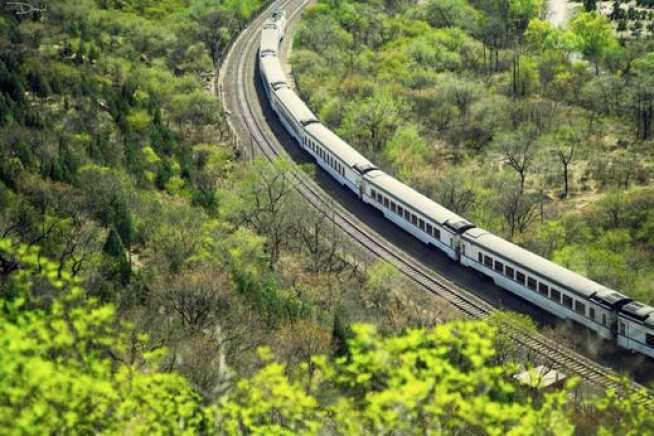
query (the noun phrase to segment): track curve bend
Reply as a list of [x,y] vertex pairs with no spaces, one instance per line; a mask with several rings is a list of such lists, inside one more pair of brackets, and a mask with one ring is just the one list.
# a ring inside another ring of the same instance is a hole
[[[286,11],[290,28],[301,12],[313,0],[282,0],[273,3],[238,36],[227,55],[219,72],[218,87],[228,121],[238,148],[249,158],[257,155],[272,160],[287,153],[280,141],[290,141],[275,117],[265,118],[255,85],[257,81],[256,64],[259,32],[264,20],[272,10],[282,9]],[[329,210],[340,229],[352,241],[357,255],[384,259],[395,266],[407,279],[426,291],[440,297],[471,319],[483,319],[497,309],[449,280],[437,274],[419,260],[388,242],[385,238],[352,214],[340,204],[336,202],[307,175],[299,170],[292,173],[297,190],[307,203],[320,210]],[[558,343],[541,335],[532,335],[509,326],[502,326],[510,329],[515,342],[531,350],[543,360],[551,362],[553,367],[578,376],[599,387],[621,389],[616,373],[589,359],[563,347]],[[654,394],[650,394],[642,399],[654,408]],[[279,139],[273,132],[280,132]]]

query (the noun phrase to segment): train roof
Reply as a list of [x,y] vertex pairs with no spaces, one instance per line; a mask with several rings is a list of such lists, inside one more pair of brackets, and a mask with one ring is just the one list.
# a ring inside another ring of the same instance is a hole
[[593,296],[596,301],[611,307],[631,301],[629,298],[611,289],[605,287],[579,274],[567,269],[483,229],[479,228],[473,228],[464,233],[463,238],[505,259],[509,259],[515,264],[567,290],[589,299]]
[[283,27],[286,23],[286,12],[282,10],[278,10],[274,12],[264,21],[264,28],[267,26],[272,24],[277,26],[278,24]]
[[320,123],[315,123],[306,127],[306,132],[312,136],[333,154],[342,160],[345,164],[351,168],[357,167],[361,171],[370,171],[376,168],[368,159],[352,147],[324,125]]
[[274,57],[265,57],[260,59],[260,67],[267,81],[272,84],[274,89],[278,89],[281,87],[287,86],[287,79],[282,66],[278,58]]
[[420,193],[389,175],[379,170],[372,171],[365,176],[370,182],[372,186],[375,186],[389,194],[405,204],[423,216],[440,225],[446,225],[456,232],[459,233],[473,225],[457,214],[442,206]]
[[293,118],[298,121],[301,125],[305,126],[308,124],[318,122],[317,118],[304,102],[294,91],[288,88],[283,88],[275,91],[275,95],[277,96],[279,101],[286,109]]
[[633,301],[623,306],[621,311],[621,315],[630,318],[642,323],[647,323],[649,318],[649,323],[654,329],[654,318],[652,315],[654,312],[654,307],[639,302]]
[[279,32],[275,29],[265,29],[261,31],[260,48],[260,57],[273,56],[277,56],[278,47],[279,43]]

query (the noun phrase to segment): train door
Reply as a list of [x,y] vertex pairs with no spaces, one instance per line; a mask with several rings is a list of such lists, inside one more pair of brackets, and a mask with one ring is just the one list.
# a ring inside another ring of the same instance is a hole
[[453,250],[455,254],[455,260],[459,261],[461,254],[461,243],[460,236],[458,235],[454,235],[450,240],[451,247]]

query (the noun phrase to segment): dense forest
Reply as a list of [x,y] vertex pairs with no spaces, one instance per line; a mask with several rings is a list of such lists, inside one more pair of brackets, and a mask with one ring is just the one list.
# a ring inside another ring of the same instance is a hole
[[[408,325],[429,325],[450,316],[428,297],[400,292],[400,275],[387,264],[370,265],[344,260],[345,245],[330,216],[304,208],[287,176],[289,162],[237,162],[219,100],[213,94],[214,69],[230,40],[262,6],[260,2],[163,1],[55,1],[25,13],[11,2],[1,3],[0,37],[0,237],[40,249],[39,254],[58,263],[57,275],[69,274],[99,302],[114,304],[119,318],[132,322],[136,333],[146,333],[169,352],[168,370],[180,370],[202,389],[211,391],[232,365],[247,375],[257,360],[257,346],[271,344],[280,359],[291,360],[316,352],[330,353],[341,345],[350,322],[374,322],[384,330],[395,331]],[[0,276],[4,280],[21,271],[22,265],[5,253],[0,256]]]
[[654,107],[654,43],[652,39],[617,39],[607,18],[590,11],[574,15],[566,30],[555,28],[542,18],[542,0],[505,1],[497,0],[362,1],[323,1],[307,10],[294,41],[294,66],[299,88],[325,123],[390,173],[478,225],[514,241],[535,252],[643,302],[654,303],[654,189],[652,185],[652,158]]
[[[27,435],[56,434],[269,434],[273,435],[366,434],[521,434],[607,434],[636,435],[649,434],[654,428],[654,418],[636,390],[620,396],[612,389],[603,397],[579,402],[572,399],[576,380],[572,378],[563,389],[545,394],[517,384],[513,377],[519,366],[502,360],[496,350],[508,339],[488,322],[455,321],[428,329],[410,328],[401,335],[383,335],[372,325],[353,324],[344,353],[336,358],[315,354],[301,357],[301,361],[291,365],[276,361],[271,347],[258,348],[259,361],[248,378],[231,377],[203,392],[196,383],[198,374],[210,375],[210,368],[198,366],[195,381],[170,368],[170,350],[162,347],[159,339],[135,331],[133,324],[117,321],[115,307],[89,295],[69,273],[61,273],[59,262],[46,259],[36,248],[0,239],[0,255],[21,264],[20,272],[3,279],[0,306],[0,423],[5,434]],[[313,335],[306,329],[295,334]],[[175,357],[182,363],[189,355]]]
[[[304,206],[293,190],[290,162],[238,161],[214,88],[215,71],[229,42],[265,4],[257,0],[72,0],[16,2],[0,0],[0,395],[0,425],[7,434],[156,434],[431,433],[569,433],[576,429],[641,434],[654,426],[650,413],[630,397],[625,400],[610,392],[601,400],[573,401],[574,381],[559,393],[543,394],[519,386],[512,378],[520,352],[489,322],[454,322],[445,304],[411,289],[390,264],[358,260],[329,217]],[[360,70],[360,58],[386,55],[387,77],[402,64],[380,48],[405,49],[396,37],[412,29],[401,41],[439,28],[427,19],[434,12],[399,2],[340,2],[311,9],[305,20],[337,20],[345,7],[356,21],[372,7],[381,18],[395,20],[385,42],[365,48],[377,38],[373,27],[365,44],[341,32],[351,50],[338,62],[351,62],[352,77],[372,92],[365,99],[393,102],[398,118],[378,132],[372,151],[412,180],[419,181],[408,169],[444,171],[433,157],[441,152],[455,171],[455,162],[475,163],[469,144],[449,150],[445,130],[429,137],[417,121],[398,128],[400,118],[415,111],[406,95],[407,89]],[[508,47],[486,53],[498,66],[487,82],[499,87]],[[300,81],[311,80],[308,64],[319,69],[323,61],[305,48],[297,56],[314,60],[304,64]],[[419,147],[423,153],[387,152],[386,144],[399,144],[400,133],[408,139],[401,144]],[[637,250],[647,250],[646,240],[621,229]],[[642,150],[645,139],[621,144],[623,154]],[[330,120],[353,118],[353,109],[345,105],[342,115],[332,106]],[[571,229],[559,223],[552,221],[552,233],[563,238]],[[609,130],[610,114],[598,113],[593,122]],[[316,88],[331,105],[343,96]],[[531,195],[535,176],[528,171],[523,193]],[[622,227],[633,207],[615,212]],[[443,49],[431,62],[457,57]],[[616,198],[631,205],[638,190]],[[582,215],[574,224],[598,231]],[[449,71],[463,85],[474,77]],[[471,205],[483,197],[471,183]],[[571,176],[570,198],[582,191]],[[603,57],[596,67],[603,75],[608,68]],[[630,75],[641,68],[634,58]],[[400,166],[401,155],[414,160]]]

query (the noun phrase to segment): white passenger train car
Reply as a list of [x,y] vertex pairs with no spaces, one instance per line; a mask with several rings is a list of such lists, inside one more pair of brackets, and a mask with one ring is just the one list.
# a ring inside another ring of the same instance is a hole
[[380,170],[368,172],[364,177],[367,185],[362,197],[363,201],[370,204],[383,212],[385,217],[394,223],[425,243],[434,245],[456,261],[459,256],[458,251],[460,234],[474,226],[458,215],[445,208]]
[[270,101],[272,101],[274,97],[273,93],[276,91],[287,87],[286,77],[281,64],[277,57],[265,57],[260,59],[259,66],[261,79],[267,94]]
[[477,270],[492,278],[500,286],[529,301],[562,319],[572,319],[595,331],[602,337],[609,340],[613,338],[612,326],[614,326],[619,308],[632,300],[627,297],[573,272],[480,228],[476,228],[466,231],[462,238],[461,264]]
[[315,158],[317,163],[339,182],[354,192],[357,196],[361,196],[363,182],[362,175],[377,168],[367,159],[321,123],[314,123],[306,126],[302,143],[302,147]]
[[318,122],[317,118],[304,102],[299,98],[295,92],[288,88],[282,88],[274,92],[271,102],[272,108],[278,115],[283,125],[296,140],[301,145],[305,126]]
[[545,259],[472,224],[461,217],[376,168],[372,163],[318,121],[315,115],[289,86],[277,55],[280,41],[285,32],[286,18],[284,13],[276,13],[265,22],[260,42],[259,65],[261,78],[273,109],[284,126],[295,139],[331,176],[354,192],[366,203],[382,211],[385,217],[423,242],[433,245],[453,259],[492,278],[497,285],[529,301],[560,318],[573,320],[591,329],[604,339],[616,341],[619,346],[654,358],[654,308],[638,302]]
[[618,317],[618,331],[617,333],[618,343],[621,347],[647,355],[654,359],[654,307],[649,306],[639,302],[631,302],[623,307]]
[[260,41],[259,54],[260,58],[271,57],[277,57],[277,53],[279,44],[279,35],[277,30],[273,28],[274,29],[266,29],[262,32]]

